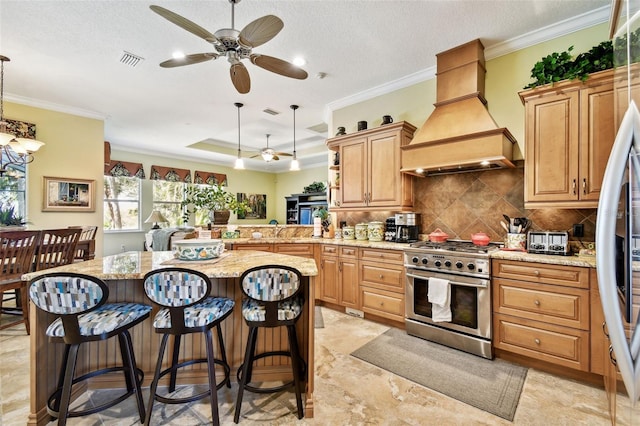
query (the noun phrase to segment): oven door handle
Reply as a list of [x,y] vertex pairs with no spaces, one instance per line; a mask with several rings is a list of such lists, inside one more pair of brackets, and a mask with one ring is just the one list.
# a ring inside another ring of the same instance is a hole
[[[488,288],[487,284],[483,283],[476,284],[470,283],[456,282],[458,281],[449,280],[449,283],[453,285],[468,287],[481,288]],[[423,279],[427,280],[430,278],[436,278],[434,277],[424,276],[408,273],[404,274],[408,277],[412,278]]]

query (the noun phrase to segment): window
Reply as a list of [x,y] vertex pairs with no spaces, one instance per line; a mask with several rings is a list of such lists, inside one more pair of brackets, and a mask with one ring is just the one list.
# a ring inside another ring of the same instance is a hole
[[161,212],[164,217],[169,221],[168,225],[173,227],[182,225],[183,221],[182,217],[183,213],[183,209],[180,205],[184,198],[184,192],[186,184],[182,182],[176,182],[164,180],[153,180],[153,210],[157,210]]
[[26,179],[24,169],[24,167],[15,167],[11,166],[5,174],[0,177],[0,206],[4,210],[13,207],[14,216],[22,218],[27,222],[26,213]]
[[140,230],[140,205],[141,179],[137,177],[119,176],[110,176],[108,175],[104,177],[104,223],[103,227],[105,231],[134,230]]

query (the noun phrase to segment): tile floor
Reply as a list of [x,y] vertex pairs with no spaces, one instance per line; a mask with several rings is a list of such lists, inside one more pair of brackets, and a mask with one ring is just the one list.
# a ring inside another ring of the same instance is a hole
[[[323,308],[324,328],[316,330],[315,419],[298,420],[295,416],[295,396],[291,393],[255,396],[246,392],[240,424],[290,425],[301,424],[336,425],[609,425],[606,396],[602,389],[597,388],[530,369],[513,423],[447,397],[350,356],[351,352],[385,331],[388,327]],[[0,331],[0,426],[24,425],[29,411],[28,340],[22,324],[12,328]],[[204,425],[210,422],[208,399],[185,406],[157,404],[154,410],[153,425]],[[118,406],[93,416],[69,420],[69,425],[132,425],[139,424],[133,397]],[[223,388],[219,392],[221,423],[227,425],[232,424],[234,404],[237,389],[235,385],[231,389]],[[640,423],[640,411],[632,412],[627,399],[619,395],[618,424],[625,425]],[[93,400],[108,391],[92,393]]]

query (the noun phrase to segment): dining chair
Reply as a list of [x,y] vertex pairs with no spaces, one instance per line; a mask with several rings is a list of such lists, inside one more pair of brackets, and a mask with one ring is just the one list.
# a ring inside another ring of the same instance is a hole
[[98,226],[68,226],[72,229],[80,228],[82,232],[80,234],[76,249],[74,256],[74,262],[90,260],[95,258],[95,240]]
[[[26,289],[26,281],[22,281],[21,276],[31,271],[33,267],[34,256],[40,240],[41,231],[9,231],[5,232],[0,232],[0,264],[2,268],[0,276],[0,314],[19,315],[23,318],[19,320],[3,324],[0,329],[11,327],[21,322],[25,323],[27,334],[30,334],[28,301],[28,297]],[[14,291],[16,295],[16,308],[8,308],[3,306],[3,300],[5,292]]]
[[61,229],[53,229],[43,230],[40,243],[36,254],[35,271],[39,271],[73,263],[77,246],[82,229],[78,228],[63,228]]
[[[306,365],[299,352],[296,330],[296,323],[302,314],[304,305],[304,298],[302,294],[302,278],[299,271],[290,267],[275,265],[267,265],[249,269],[242,274],[240,284],[244,299],[242,305],[242,314],[249,330],[244,360],[237,373],[238,381],[238,394],[235,407],[234,422],[238,423],[242,406],[243,394],[245,390],[256,393],[269,393],[278,392],[288,388],[293,387],[296,396],[298,420],[303,418],[302,386],[302,378],[306,373]],[[253,363],[259,359],[280,356],[290,357],[291,362],[292,380],[282,384],[269,387],[252,384]],[[261,353],[256,353],[256,345],[259,328],[273,328],[282,326],[287,327],[289,349],[265,351]]]

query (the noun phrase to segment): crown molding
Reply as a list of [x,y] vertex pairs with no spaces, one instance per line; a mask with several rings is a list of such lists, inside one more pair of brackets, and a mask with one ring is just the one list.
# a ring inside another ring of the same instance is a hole
[[[489,60],[547,41],[603,23],[608,22],[611,8],[607,5],[594,10],[548,26],[540,29],[491,46],[485,49],[485,58]],[[436,70],[435,66],[352,95],[336,100],[327,104],[324,109],[323,118],[325,122],[329,122],[333,112],[340,109],[423,82],[427,80],[435,78]]]
[[8,101],[18,104],[54,111],[65,113],[78,116],[105,121],[109,116],[93,111],[45,101],[26,97],[8,94],[4,94],[4,98]]

